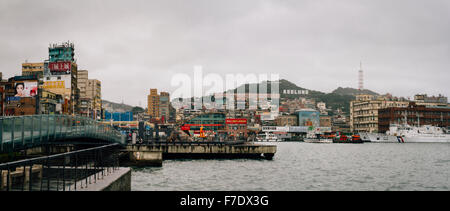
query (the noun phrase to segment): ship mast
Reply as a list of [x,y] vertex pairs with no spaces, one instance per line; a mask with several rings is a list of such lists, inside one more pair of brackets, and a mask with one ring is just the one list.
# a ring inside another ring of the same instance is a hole
[[407,118],[407,111],[406,111],[402,114],[404,114],[404,124],[405,126],[408,125]]
[[417,120],[417,127],[420,127],[420,116],[418,112],[416,112]]

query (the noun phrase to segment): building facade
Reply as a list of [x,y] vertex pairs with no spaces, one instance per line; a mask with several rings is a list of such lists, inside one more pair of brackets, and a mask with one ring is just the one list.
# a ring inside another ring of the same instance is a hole
[[332,122],[331,118],[332,120],[331,116],[321,115],[320,116],[320,127],[332,127]]
[[183,130],[188,131],[192,134],[198,134],[200,130],[201,126],[204,129],[202,130],[212,132],[225,131],[226,127],[226,115],[223,113],[207,113],[205,114],[200,114],[191,118],[192,119],[186,120],[186,121],[181,128]]
[[39,102],[39,106],[40,114],[60,114],[62,113],[62,109],[61,104],[63,103],[62,98],[62,96],[55,93],[53,93],[47,90],[42,90],[40,96]]
[[276,127],[277,126],[298,126],[298,117],[295,115],[288,115],[284,116],[278,116],[275,120]]
[[11,78],[6,82],[1,82],[1,86],[4,87],[3,96],[4,94],[3,108],[4,106],[3,115],[9,116],[32,115],[37,114],[38,110],[38,80],[37,75],[33,75],[29,76],[16,76]]
[[161,92],[159,98],[159,115],[158,117],[165,122],[170,118],[170,97],[169,93],[165,92]]
[[378,122],[378,110],[390,107],[407,107],[409,104],[409,102],[403,99],[397,99],[390,97],[384,96],[362,95],[357,95],[355,101],[350,101],[350,124],[352,132],[364,132],[377,133],[379,129]]
[[99,119],[102,115],[101,87],[101,81],[94,79],[89,79],[87,70],[79,70],[78,73],[77,85],[80,93],[80,115]]
[[80,108],[80,115],[83,116],[89,116],[90,112],[89,113],[91,103],[89,98],[87,98],[87,91],[88,75],[88,71],[86,70],[78,70],[77,73],[77,86],[79,90]]
[[332,131],[334,132],[351,133],[350,120],[350,116],[346,116],[344,113],[340,112],[332,117]]
[[37,75],[39,79],[42,78],[43,78],[44,72],[44,64],[43,62],[41,63],[23,63],[22,66],[22,76],[26,76]]
[[226,122],[226,131],[228,135],[228,136],[237,137],[246,137],[248,136],[247,121],[248,123],[247,119],[243,119],[242,118],[238,119],[226,119],[225,124]]
[[406,123],[410,125],[431,125],[441,127],[450,127],[450,107],[447,106],[443,107],[435,107],[437,106],[430,107],[418,105],[412,101],[407,107],[403,108],[389,108],[379,109],[378,127],[379,126],[378,132],[384,133],[389,130],[390,124],[404,124]]
[[75,52],[74,45],[74,44],[69,42],[65,42],[61,44],[51,44],[49,47],[49,62],[68,61],[75,62],[74,55],[75,55],[74,50]]
[[418,94],[414,96],[414,101],[417,105],[434,106],[447,106],[448,104],[448,98],[442,95],[434,96],[429,97],[428,95],[424,94]]
[[[3,116],[4,106],[4,102],[3,104],[4,100],[4,90],[3,86],[0,85],[0,116]],[[0,80],[1,82],[1,78]]]
[[50,45],[49,50],[49,59],[44,62],[44,83],[43,88],[51,92],[62,95],[65,103],[64,107],[63,112],[67,114],[76,114],[80,113],[79,102],[79,94],[77,75],[78,77],[78,68],[76,62],[74,58],[74,47],[73,43],[63,43],[61,44],[54,44]]
[[312,109],[302,109],[298,111],[296,111],[296,113],[298,116],[298,126],[308,126],[319,127],[320,125],[320,115],[319,111]]
[[102,102],[101,85],[101,81],[100,81],[96,79],[90,79],[87,81],[86,94],[86,98],[90,99],[89,105],[89,109],[88,109],[90,117],[94,117],[98,119],[101,118],[102,110]]
[[160,112],[159,105],[159,97],[157,89],[151,89],[150,91],[150,95],[148,95],[148,114],[152,117],[150,118],[155,118],[159,117],[159,110]]
[[87,92],[86,94],[87,88],[87,84],[89,79],[88,76],[88,71],[86,70],[78,70],[77,75],[78,78],[77,79],[78,81],[77,86],[80,91],[80,98],[83,98],[87,96]]

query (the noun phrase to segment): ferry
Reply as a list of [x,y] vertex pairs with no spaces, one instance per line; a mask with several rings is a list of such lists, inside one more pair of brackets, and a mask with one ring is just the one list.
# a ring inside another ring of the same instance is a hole
[[333,140],[329,138],[323,137],[319,134],[309,133],[308,133],[305,139],[304,138],[304,142],[309,143],[333,143]]
[[280,139],[279,139],[277,135],[271,133],[267,133],[267,132],[263,134],[258,134],[256,139],[258,140],[256,141],[263,142],[277,142],[282,140]]

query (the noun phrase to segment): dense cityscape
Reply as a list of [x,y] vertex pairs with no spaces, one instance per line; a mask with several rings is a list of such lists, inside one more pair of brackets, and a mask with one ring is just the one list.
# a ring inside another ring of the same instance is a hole
[[[201,127],[208,138],[231,137],[235,139],[274,140],[302,140],[309,131],[314,130],[319,134],[386,133],[389,129],[390,124],[432,125],[448,129],[450,125],[450,110],[447,97],[416,94],[412,100],[401,97],[396,97],[389,94],[381,95],[363,88],[363,69],[359,70],[360,81],[358,89],[346,88],[339,88],[329,95],[299,87],[287,80],[271,81],[265,82],[270,84],[277,83],[280,93],[268,94],[266,104],[276,99],[279,104],[275,109],[259,103],[257,109],[249,109],[250,102],[262,94],[249,92],[248,84],[242,84],[246,89],[245,94],[232,89],[234,105],[242,104],[241,109],[227,109],[226,97],[221,93],[185,101],[179,98],[171,99],[169,92],[159,92],[149,86],[147,108],[134,107],[102,100],[101,87],[101,80],[88,78],[88,70],[78,70],[74,43],[66,42],[59,44],[51,44],[48,49],[48,60],[36,63],[26,62],[22,64],[22,75],[1,80],[1,116],[17,116],[43,114],[63,114],[84,116],[111,125],[127,134],[136,133],[135,139],[142,141],[149,130],[162,127],[182,131],[190,137],[199,137]],[[203,106],[197,109],[194,105],[199,99]],[[169,136],[168,131],[160,130],[161,136]],[[406,123],[404,118],[407,111]],[[210,97],[209,101],[203,100]]]
[[[226,109],[226,97],[221,93],[206,97],[214,99],[203,103],[201,109],[194,109],[194,101],[205,99],[189,99],[189,104],[181,103],[181,99],[171,99],[169,92],[160,92],[156,89],[149,89],[147,108],[133,107],[105,101],[102,105],[101,80],[88,78],[88,70],[78,70],[75,55],[75,47],[73,43],[50,44],[47,61],[34,63],[26,62],[22,64],[22,75],[2,80],[0,89],[1,93],[1,116],[14,116],[44,114],[64,114],[85,116],[115,126],[128,134],[136,132],[135,139],[143,139],[144,130],[151,130],[156,125],[183,131],[191,137],[199,136],[201,126],[207,137],[230,137],[242,139],[251,138],[281,140],[301,140],[309,130],[316,130],[321,134],[344,133],[384,133],[389,130],[389,125],[404,123],[404,112],[408,113],[406,122],[411,125],[432,125],[449,129],[450,123],[450,110],[447,97],[418,94],[411,100],[401,97],[395,97],[389,94],[381,95],[363,88],[362,67],[360,71],[360,89],[340,88],[334,91],[332,96],[321,96],[312,91],[299,87],[286,80],[277,81],[281,93],[269,95],[266,104],[278,97],[279,106],[275,110],[267,106],[259,106],[255,109],[249,109],[249,103],[253,97],[257,99],[259,93],[249,93],[247,83],[247,93],[239,93],[233,89],[234,104],[243,103],[242,109]],[[164,132],[158,132],[163,136],[169,136]]]
[[[335,209],[340,205],[348,207],[344,201],[360,199],[339,193],[335,196],[295,195],[301,191],[450,191],[450,108],[448,87],[450,58],[450,1],[399,0],[395,1],[327,0],[314,1],[308,0],[215,0],[91,0],[87,1],[53,0],[24,1],[20,0],[1,0],[0,5],[0,143],[0,194],[23,200],[10,192],[148,191],[157,193],[139,194],[144,199],[135,198],[116,200],[114,204],[141,204],[147,209],[160,205],[165,208],[241,208],[308,207],[311,197],[321,202],[312,205],[322,207],[325,201]],[[403,194],[396,197],[371,197],[384,199],[380,206],[396,201],[404,207]],[[36,206],[54,200],[51,196],[43,200],[33,196],[26,205]],[[86,204],[66,199],[60,201],[68,204]],[[94,203],[102,206],[112,202],[98,202]]]

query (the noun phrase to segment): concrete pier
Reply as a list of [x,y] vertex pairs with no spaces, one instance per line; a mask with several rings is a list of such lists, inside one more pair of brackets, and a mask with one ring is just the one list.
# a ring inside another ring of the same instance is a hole
[[140,148],[136,149],[131,148],[123,151],[127,153],[123,156],[120,162],[122,166],[130,166],[143,167],[150,166],[157,167],[161,167],[163,158],[162,151],[155,151],[151,149],[144,148]]
[[154,162],[159,162],[168,159],[194,159],[198,158],[203,159],[219,159],[223,158],[227,159],[240,158],[265,159],[271,160],[275,154],[277,149],[275,145],[262,145],[244,144],[234,145],[212,144],[182,144],[168,143],[170,144],[146,145],[127,145],[125,151],[129,152],[130,160],[136,163],[143,165]]

